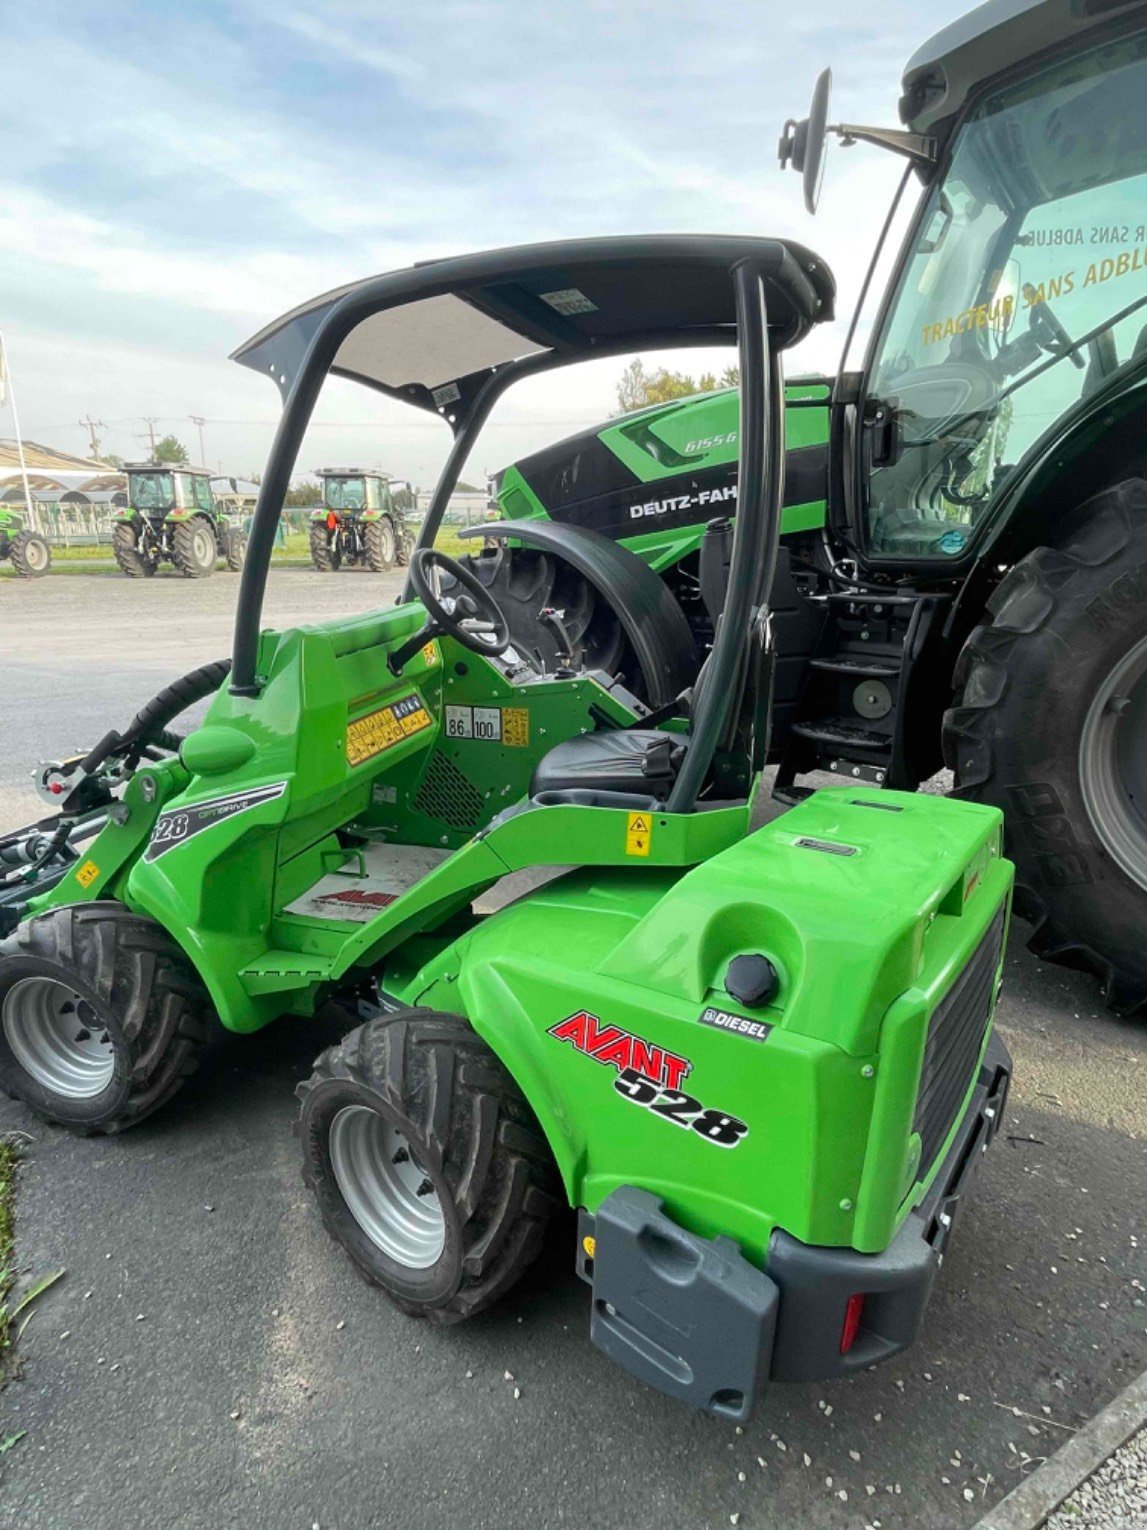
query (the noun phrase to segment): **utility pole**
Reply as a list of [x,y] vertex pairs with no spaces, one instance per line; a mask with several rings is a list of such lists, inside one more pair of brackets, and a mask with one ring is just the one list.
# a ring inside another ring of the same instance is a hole
[[155,426],[159,421],[159,417],[144,417],[144,422],[147,428],[150,444],[150,457],[153,462],[155,459],[156,440],[155,435]]
[[96,460],[100,459],[101,438],[96,435],[97,429],[103,430],[107,429],[106,423],[101,420],[92,420],[90,413],[79,421],[80,426],[88,431],[90,437],[91,457]]
[[190,415],[189,420],[197,428],[199,437],[200,452],[198,461],[199,465],[206,466],[207,462],[204,441],[204,429],[206,422],[206,418],[200,416]]

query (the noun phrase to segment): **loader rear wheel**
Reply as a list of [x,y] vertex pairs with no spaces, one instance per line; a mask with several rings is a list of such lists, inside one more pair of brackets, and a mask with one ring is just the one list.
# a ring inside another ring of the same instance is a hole
[[158,559],[150,553],[141,550],[138,529],[129,522],[119,522],[114,526],[112,544],[114,557],[123,574],[130,578],[151,577],[156,573]]
[[312,562],[315,569],[321,572],[330,572],[337,571],[341,563],[341,551],[336,540],[329,537],[327,527],[322,522],[311,524],[309,532],[309,543]]
[[396,541],[393,528],[388,520],[382,520],[365,525],[363,538],[367,565],[371,571],[384,572],[393,568],[396,560]]
[[23,578],[37,578],[46,575],[50,569],[51,557],[49,545],[43,537],[30,530],[23,530],[10,540],[9,554],[17,575]]
[[312,1077],[298,1088],[304,1179],[317,1198],[324,1226],[368,1283],[379,1285],[403,1311],[443,1326],[470,1317],[507,1292],[537,1255],[560,1188],[549,1147],[523,1095],[493,1052],[461,1017],[424,1010],[408,1010],[363,1024],[317,1060]]
[[203,578],[213,573],[218,549],[213,526],[204,517],[197,516],[175,525],[171,536],[172,561],[177,570],[186,578]]
[[61,907],[26,921],[0,947],[0,1088],[46,1119],[83,1133],[115,1133],[139,1122],[169,1100],[198,1066],[208,1037],[210,1008],[205,989],[181,952],[161,926],[110,900]]
[[1124,1014],[1147,1002],[1147,688],[1147,480],[1126,481],[1092,499],[1070,518],[1075,530],[1060,546],[1036,548],[1011,569],[987,603],[990,620],[971,632],[956,668],[959,702],[945,717],[945,759],[956,774],[957,795],[995,804],[1005,810],[1008,851],[1017,864],[1016,910],[1035,926],[1030,946],[1043,959],[1095,973],[1112,1008]]

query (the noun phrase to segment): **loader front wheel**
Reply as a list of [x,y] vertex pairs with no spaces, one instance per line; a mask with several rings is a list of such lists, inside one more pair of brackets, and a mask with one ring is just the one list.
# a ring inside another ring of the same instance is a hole
[[1007,848],[1017,867],[1016,910],[1034,926],[1030,947],[1044,959],[1095,973],[1113,1010],[1127,1014],[1147,1002],[1147,678],[1147,480],[1129,480],[1094,497],[1070,518],[1074,531],[1058,545],[1035,548],[1012,568],[988,602],[988,619],[968,637],[956,669],[957,703],[945,716],[945,760],[956,773],[957,795],[1000,806],[1005,812]]
[[537,1255],[560,1189],[549,1147],[522,1093],[492,1051],[461,1017],[424,1010],[408,1010],[367,1022],[319,1057],[310,1080],[299,1086],[304,1180],[315,1194],[326,1230],[369,1284],[379,1285],[404,1312],[443,1326],[470,1317],[507,1292]]
[[160,925],[108,900],[60,907],[26,921],[0,947],[0,1088],[44,1118],[82,1133],[114,1133],[136,1124],[168,1101],[197,1067],[207,1041],[210,1011],[205,990],[181,952]]

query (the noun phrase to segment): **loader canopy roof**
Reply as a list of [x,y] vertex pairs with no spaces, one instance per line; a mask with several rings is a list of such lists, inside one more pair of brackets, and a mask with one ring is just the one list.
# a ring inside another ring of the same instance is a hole
[[329,370],[451,419],[462,419],[481,387],[498,368],[532,358],[538,368],[640,349],[736,343],[732,267],[743,260],[759,261],[768,274],[768,316],[773,345],[779,349],[800,339],[814,323],[832,317],[834,282],[824,262],[802,246],[779,240],[729,236],[647,236],[584,240],[520,247],[435,261],[336,289],[284,314],[233,353],[234,360],[271,376],[286,397],[314,335],[337,307],[360,316],[338,345]]

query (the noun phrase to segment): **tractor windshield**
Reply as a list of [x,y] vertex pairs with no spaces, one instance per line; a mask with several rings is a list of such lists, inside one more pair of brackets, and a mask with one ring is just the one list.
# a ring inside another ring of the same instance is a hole
[[136,510],[145,512],[160,511],[166,512],[174,508],[176,503],[173,473],[165,472],[134,472],[129,475],[129,503]]
[[366,507],[366,484],[363,477],[328,478],[324,482],[324,504],[326,508],[338,511],[357,511]]
[[984,99],[963,125],[946,173],[933,189],[879,335],[869,373],[867,419],[874,423],[867,504],[869,550],[876,556],[953,558],[961,553],[993,499],[1030,447],[1079,403],[1103,388],[1119,370],[1147,358],[1147,32],[1061,61]]

